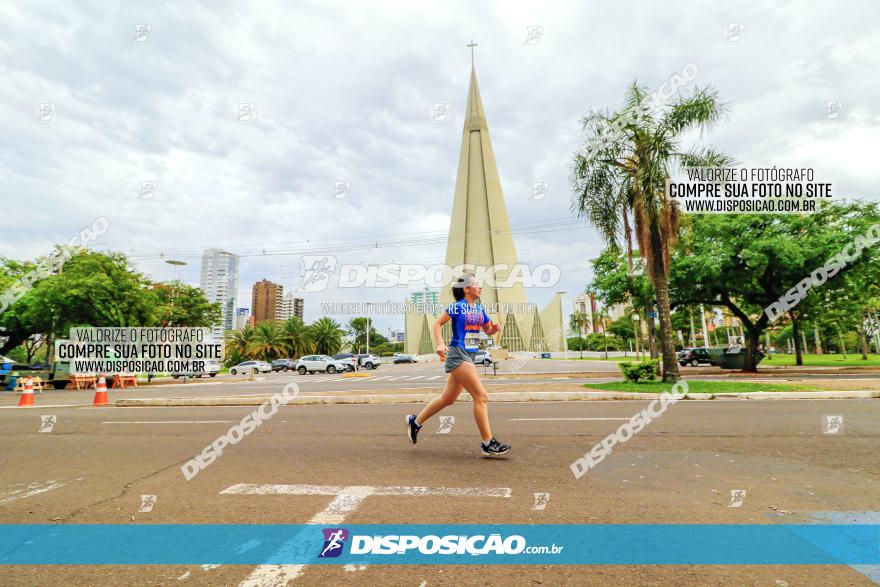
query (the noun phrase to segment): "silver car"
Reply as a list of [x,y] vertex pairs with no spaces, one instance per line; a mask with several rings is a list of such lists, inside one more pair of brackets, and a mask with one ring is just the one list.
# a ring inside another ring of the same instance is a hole
[[238,374],[261,373],[267,373],[272,371],[272,365],[264,361],[254,360],[242,362],[230,368],[230,374],[234,375]]
[[490,365],[493,363],[493,359],[491,355],[488,350],[479,350],[475,353],[474,360],[474,364]]
[[297,361],[296,368],[297,372],[301,375],[307,373],[312,374],[316,372],[325,372],[331,374],[346,371],[347,367],[345,362],[341,360],[337,360],[327,355],[309,355],[301,358]]
[[221,367],[219,361],[213,360],[206,360],[205,369],[201,372],[176,372],[172,373],[172,377],[176,379],[182,376],[186,378],[194,378],[192,377],[201,378],[204,374],[214,378],[219,372]]

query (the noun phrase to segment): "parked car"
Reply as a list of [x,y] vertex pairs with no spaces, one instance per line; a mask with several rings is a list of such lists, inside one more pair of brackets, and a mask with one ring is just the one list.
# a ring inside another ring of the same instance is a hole
[[704,364],[714,365],[715,363],[710,356],[707,348],[703,347],[698,347],[696,348],[686,348],[678,353],[678,361],[681,366],[689,365],[695,367]]
[[310,375],[316,372],[325,372],[331,374],[347,370],[346,363],[326,355],[309,355],[303,357],[298,360],[296,369],[300,375],[304,375],[307,371]]
[[171,374],[172,377],[176,379],[182,376],[187,377],[192,377],[201,378],[204,374],[214,378],[219,372],[221,367],[219,362],[215,360],[206,360],[205,370],[202,372],[176,372]]
[[275,372],[282,371],[295,370],[296,366],[296,361],[289,359],[277,359],[271,362],[272,371]]
[[400,353],[394,353],[393,364],[410,363],[416,363],[417,359],[413,356]]
[[340,353],[333,356],[332,358],[336,360],[344,362],[346,365],[346,370],[351,371],[355,371],[358,365],[357,357],[353,354],[349,353]]
[[475,353],[474,364],[491,365],[493,361],[492,357],[488,350],[479,350]]
[[375,355],[371,354],[357,354],[358,360],[360,366],[369,369],[375,369],[379,367],[380,361],[379,357]]
[[272,365],[264,361],[251,360],[242,362],[230,368],[230,372],[232,375],[254,373],[267,373],[272,371]]

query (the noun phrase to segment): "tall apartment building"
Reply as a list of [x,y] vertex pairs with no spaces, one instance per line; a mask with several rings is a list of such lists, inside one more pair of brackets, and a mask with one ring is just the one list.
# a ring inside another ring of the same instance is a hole
[[583,325],[580,333],[577,333],[581,336],[585,336],[591,332],[597,332],[597,327],[594,323],[593,316],[593,310],[595,303],[588,294],[582,294],[573,299],[573,311],[582,313],[586,318],[586,323]]
[[281,308],[283,300],[283,286],[264,279],[253,285],[251,311],[253,318],[255,324],[267,320],[274,320],[278,319],[278,312]]
[[212,331],[215,338],[222,338],[224,331],[235,328],[235,314],[239,273],[239,256],[218,248],[212,248],[203,250],[201,269],[200,286],[208,300],[213,303],[219,303],[221,308],[221,315],[220,322],[212,327]]
[[296,316],[303,320],[304,304],[304,300],[301,298],[294,297],[293,293],[288,293],[283,295],[280,305],[276,312],[276,318],[279,320],[286,320],[293,316]]
[[439,291],[425,287],[422,291],[412,292],[411,295],[411,302],[414,304],[422,303],[427,304],[432,304],[436,305],[439,304]]
[[237,308],[236,313],[235,324],[234,328],[239,331],[249,324],[250,310],[247,308]]

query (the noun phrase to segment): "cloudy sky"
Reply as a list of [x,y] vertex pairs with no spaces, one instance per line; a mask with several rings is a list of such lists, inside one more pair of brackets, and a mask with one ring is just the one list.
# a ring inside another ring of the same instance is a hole
[[[249,306],[251,283],[266,277],[292,288],[300,283],[302,254],[333,250],[339,263],[436,263],[444,260],[470,65],[469,40],[475,39],[477,73],[520,260],[530,264],[555,263],[564,271],[557,287],[529,291],[530,301],[543,305],[557,289],[567,290],[566,305],[589,281],[588,262],[603,246],[594,230],[570,216],[569,160],[582,141],[578,121],[589,109],[616,107],[634,78],[654,89],[690,62],[698,65],[697,87],[712,83],[731,107],[729,119],[709,133],[687,139],[718,146],[746,165],[811,167],[842,196],[877,198],[880,131],[878,74],[880,4],[872,0],[822,3],[792,1],[752,2],[447,2],[68,3],[7,1],[0,6],[0,172],[3,212],[0,255],[22,259],[43,255],[101,215],[111,223],[97,250],[121,250],[157,281],[176,276],[166,258],[186,261],[181,278],[198,285],[201,250],[217,246],[243,255],[238,306]],[[305,296],[307,322],[320,317],[320,301],[402,301],[406,289],[332,290]],[[430,120],[434,103],[449,103],[452,111],[447,123]],[[238,103],[255,104],[255,120],[237,121]],[[403,325],[402,317],[376,319],[381,332]],[[346,198],[330,199],[337,181],[351,182]],[[545,198],[532,199],[532,182],[548,182]],[[55,105],[49,120],[39,120],[40,103]],[[153,181],[158,190],[142,198],[142,183]]]

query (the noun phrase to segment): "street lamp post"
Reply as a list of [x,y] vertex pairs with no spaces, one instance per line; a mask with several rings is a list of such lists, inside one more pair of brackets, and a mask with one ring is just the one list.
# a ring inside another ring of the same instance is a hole
[[566,331],[563,305],[562,300],[562,296],[567,292],[563,291],[559,291],[555,292],[560,296],[560,321],[561,330],[563,341],[564,355],[565,359],[568,359],[568,352]]
[[175,305],[176,294],[180,281],[180,267],[187,265],[187,263],[179,260],[169,259],[165,260],[165,262],[170,265],[177,267],[177,278],[173,287],[172,292],[171,300],[172,316],[170,317],[168,326],[173,326],[173,312]]

